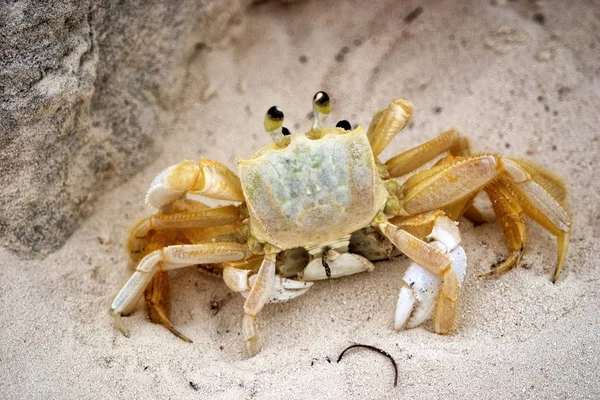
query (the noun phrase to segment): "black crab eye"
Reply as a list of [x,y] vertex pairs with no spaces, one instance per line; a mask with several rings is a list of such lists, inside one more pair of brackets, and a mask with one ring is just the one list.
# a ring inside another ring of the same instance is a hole
[[278,107],[274,106],[269,108],[265,116],[264,123],[264,127],[266,131],[270,133],[272,132],[276,133],[281,129],[284,119],[284,114]]
[[289,128],[283,127],[282,128],[282,132],[283,136],[288,136],[292,133],[287,129]]
[[346,120],[341,120],[336,124],[336,128],[341,128],[347,131],[351,130],[351,124]]
[[275,121],[283,120],[284,119],[284,115],[282,111],[276,106],[272,106],[267,112],[267,114],[270,118],[271,119]]
[[317,139],[321,137],[321,132],[320,132],[323,127],[323,123],[331,111],[331,101],[329,95],[323,91],[319,91],[314,95],[313,100],[313,117],[314,119],[311,131],[307,133],[308,138]]
[[317,107],[318,110],[327,114],[328,114],[331,108],[330,105],[330,99],[329,95],[325,92],[324,91],[320,91],[315,94],[315,95],[313,99],[314,102]]

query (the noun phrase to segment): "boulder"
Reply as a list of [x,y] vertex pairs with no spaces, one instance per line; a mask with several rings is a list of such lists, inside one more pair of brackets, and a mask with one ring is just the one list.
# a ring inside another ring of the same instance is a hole
[[177,114],[177,105],[185,80],[189,60],[202,48],[216,45],[226,40],[231,26],[239,23],[250,0],[113,1],[109,0],[63,0],[50,3],[28,0],[3,2],[0,6],[0,244],[24,257],[39,257],[58,249],[73,232],[81,220],[92,211],[95,197],[109,188],[128,179],[146,165],[159,151],[158,143],[168,133]]

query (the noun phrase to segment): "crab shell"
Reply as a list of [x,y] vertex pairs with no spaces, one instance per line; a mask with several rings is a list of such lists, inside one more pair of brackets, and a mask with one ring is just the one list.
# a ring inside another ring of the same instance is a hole
[[239,160],[239,173],[249,212],[251,232],[259,241],[271,243],[283,250],[301,246],[307,248],[328,243],[348,235],[369,225],[377,213],[385,204],[388,194],[378,173],[373,153],[368,138],[360,126],[351,132],[339,128],[326,128],[321,131],[322,138],[310,139],[303,133],[291,134],[290,143],[285,149],[273,144],[260,150],[248,160]]

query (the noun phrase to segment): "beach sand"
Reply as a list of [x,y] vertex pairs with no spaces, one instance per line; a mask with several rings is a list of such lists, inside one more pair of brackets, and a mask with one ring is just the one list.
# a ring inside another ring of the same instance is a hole
[[[600,127],[600,12],[596,2],[467,2],[416,1],[336,2],[309,1],[285,5],[268,3],[255,6],[235,31],[234,40],[221,48],[201,49],[189,65],[187,92],[179,108],[178,123],[164,143],[161,156],[129,182],[99,197],[94,214],[79,228],[62,249],[42,260],[22,260],[4,250],[0,252],[0,397],[5,399],[194,398],[234,399],[363,399],[370,398],[525,399],[600,398],[598,369],[600,362],[599,255],[593,251],[600,234],[600,180],[595,174],[599,165]],[[521,266],[495,279],[477,277],[508,253],[500,227],[496,222],[475,227],[466,220],[459,221],[469,265],[462,289],[456,330],[446,337],[431,333],[431,324],[399,333],[393,329],[394,312],[402,276],[409,262],[404,256],[376,264],[376,271],[315,284],[308,293],[291,302],[266,306],[258,319],[264,350],[254,358],[243,360],[242,317],[243,297],[231,292],[219,278],[206,276],[193,267],[172,271],[172,322],[195,342],[185,344],[161,326],[150,323],[143,301],[125,322],[132,335],[127,339],[115,328],[107,310],[114,295],[131,273],[123,245],[130,225],[148,213],[143,200],[151,179],[166,166],[187,159],[212,158],[236,170],[237,158],[246,158],[271,140],[261,127],[265,111],[276,103],[286,112],[286,125],[294,132],[308,129],[312,95],[325,89],[334,100],[329,125],[341,119],[367,127],[373,114],[397,96],[411,99],[417,107],[413,124],[398,135],[381,156],[382,161],[454,127],[471,139],[474,150],[527,158],[557,173],[566,182],[573,222],[570,248],[564,271],[555,285],[550,280],[556,257],[555,239],[532,221],[528,221],[528,243]],[[399,384],[394,388],[391,363],[379,354],[363,350],[350,351],[340,363],[335,362],[340,351],[353,342],[374,345],[388,351],[398,362]],[[419,6],[423,12],[412,21],[405,17]],[[219,302],[218,314],[210,305]]]

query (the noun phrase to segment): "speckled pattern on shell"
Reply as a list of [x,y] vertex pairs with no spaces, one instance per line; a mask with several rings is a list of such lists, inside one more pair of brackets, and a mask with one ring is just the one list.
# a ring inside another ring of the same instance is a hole
[[248,160],[239,162],[239,171],[251,218],[251,231],[256,237],[284,249],[296,247],[323,244],[340,238],[369,225],[376,213],[385,204],[387,193],[378,174],[370,145],[363,129],[359,128],[346,134],[339,129],[330,129],[321,139],[311,140],[302,133],[294,134],[290,145],[284,149],[272,149]]

